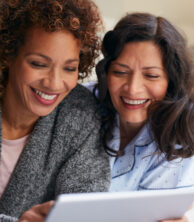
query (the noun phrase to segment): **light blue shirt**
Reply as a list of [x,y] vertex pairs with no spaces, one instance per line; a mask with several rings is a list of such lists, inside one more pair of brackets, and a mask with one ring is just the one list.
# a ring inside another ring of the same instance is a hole
[[[184,159],[180,158],[176,159],[172,161],[167,161],[164,154],[158,154],[159,151],[153,138],[151,130],[148,123],[141,130],[135,138],[125,147],[125,155],[118,158],[110,157],[110,161],[112,178],[111,185],[109,191],[112,192],[122,191],[143,190],[158,190],[165,189],[188,188],[194,188],[194,157]],[[119,117],[117,113],[115,127],[112,132],[112,136],[110,140],[107,145],[113,149],[118,150],[120,146],[120,134]],[[95,82],[83,84],[91,91],[94,89]]]
[[[125,155],[118,158],[110,157],[110,159],[112,178],[110,189],[110,192],[121,191],[144,190],[174,189],[179,188],[194,187],[194,157],[189,158],[185,159],[179,158],[172,161],[167,161],[164,154],[158,154],[158,150],[155,142],[153,138],[149,124],[146,124],[141,130],[135,138],[125,147]],[[116,125],[112,133],[112,137],[108,144],[108,146],[116,150],[118,150],[120,146],[120,138],[119,119],[118,114],[116,120]]]

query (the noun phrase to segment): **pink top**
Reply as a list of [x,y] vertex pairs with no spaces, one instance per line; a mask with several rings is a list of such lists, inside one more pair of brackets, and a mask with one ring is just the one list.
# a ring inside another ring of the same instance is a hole
[[28,135],[25,135],[27,136],[14,140],[10,140],[4,139],[2,138],[1,158],[0,161],[0,198],[3,193],[8,183],[12,173],[15,167],[21,153],[23,149],[25,144],[28,137]]

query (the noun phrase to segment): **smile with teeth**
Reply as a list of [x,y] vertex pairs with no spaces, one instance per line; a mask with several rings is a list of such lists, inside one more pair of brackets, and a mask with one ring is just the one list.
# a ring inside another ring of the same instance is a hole
[[49,95],[42,92],[36,89],[34,89],[34,92],[42,98],[42,99],[49,100],[49,101],[54,99],[54,97],[55,99],[57,95],[56,94],[54,95]]
[[141,100],[133,100],[127,99],[123,97],[122,96],[123,101],[128,104],[131,105],[138,105],[146,103],[148,100],[147,99]]

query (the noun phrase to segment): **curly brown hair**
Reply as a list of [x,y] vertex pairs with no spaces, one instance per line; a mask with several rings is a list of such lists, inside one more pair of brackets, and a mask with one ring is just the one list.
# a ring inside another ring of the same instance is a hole
[[16,56],[19,48],[25,42],[25,34],[28,29],[33,26],[38,26],[44,28],[46,31],[51,32],[65,29],[69,31],[77,38],[81,41],[82,46],[80,54],[79,74],[79,78],[82,79],[88,76],[95,64],[95,59],[99,56],[100,42],[100,38],[98,35],[103,27],[99,11],[95,3],[89,0],[1,0],[0,3],[0,66],[1,73],[0,78],[0,87],[4,88],[8,74],[8,60]]

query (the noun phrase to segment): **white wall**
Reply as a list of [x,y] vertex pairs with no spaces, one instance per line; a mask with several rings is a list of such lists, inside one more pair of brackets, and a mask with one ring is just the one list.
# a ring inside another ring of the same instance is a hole
[[153,13],[153,14],[162,16],[170,20],[180,31],[184,33],[188,40],[189,44],[194,46],[194,0],[93,0],[99,7],[104,19],[106,30],[111,29],[118,20],[128,12],[136,12],[136,11]]

